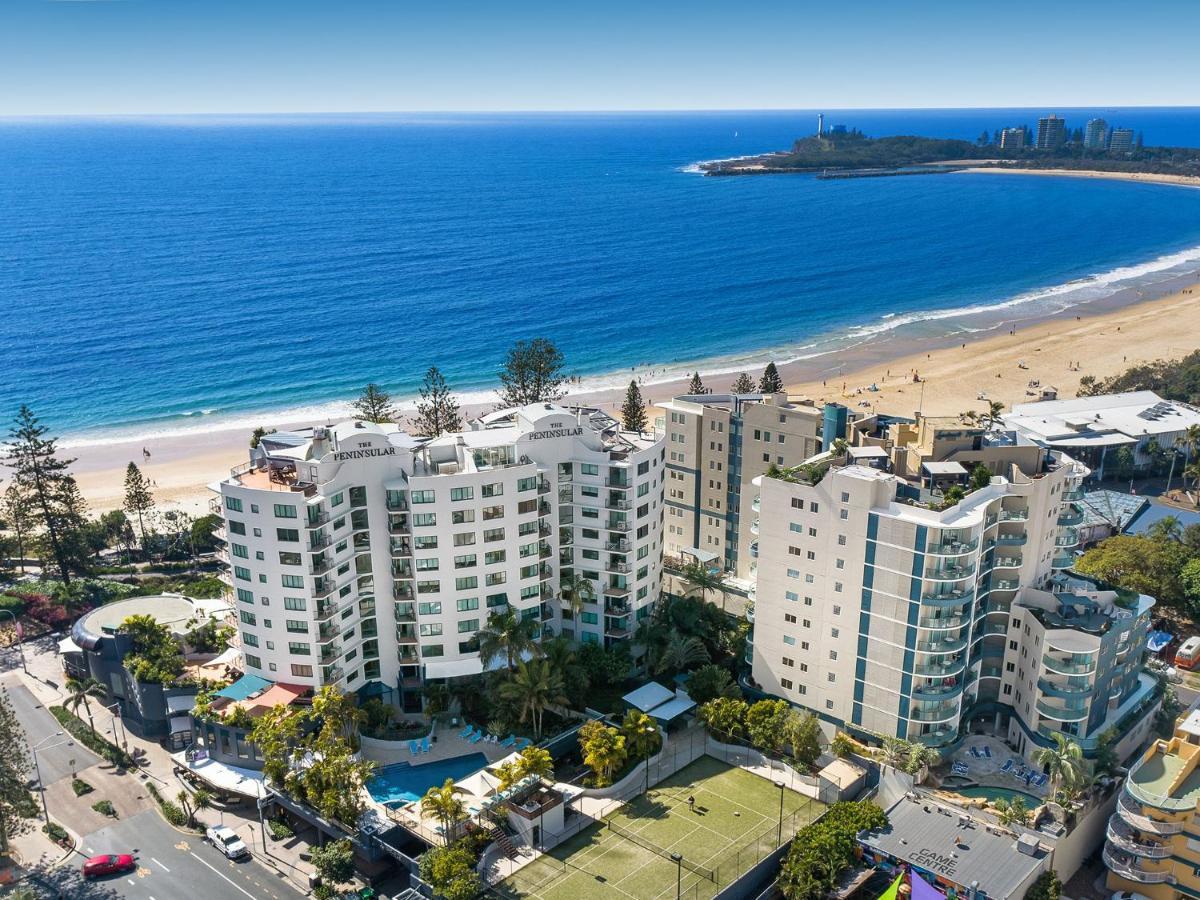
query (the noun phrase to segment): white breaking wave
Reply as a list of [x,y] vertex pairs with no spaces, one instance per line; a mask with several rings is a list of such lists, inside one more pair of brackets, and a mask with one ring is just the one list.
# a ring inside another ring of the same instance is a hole
[[[1053,314],[1111,296],[1119,290],[1152,284],[1179,276],[1200,264],[1200,246],[1134,265],[1121,267],[1051,287],[1023,293],[1004,300],[945,309],[883,314],[874,322],[823,335],[806,343],[770,347],[704,359],[638,366],[582,378],[567,386],[568,397],[625,389],[633,377],[645,388],[686,380],[696,370],[709,377],[756,370],[772,360],[779,366],[810,360],[848,350],[903,327],[922,323],[995,315],[1010,309],[1027,308],[1030,318]],[[223,417],[218,410],[206,409],[180,414],[175,424],[134,425],[68,435],[58,442],[65,449],[137,443],[148,444],[156,440],[185,438],[226,431],[249,432],[256,427],[284,424],[334,422],[351,417],[350,399],[260,412],[232,413]],[[496,389],[481,389],[456,394],[463,407],[478,407],[497,403],[499,399]],[[955,322],[952,333],[977,333],[992,330],[1012,320],[1007,318],[988,323]],[[395,398],[396,406],[403,412],[415,411],[417,396]]]

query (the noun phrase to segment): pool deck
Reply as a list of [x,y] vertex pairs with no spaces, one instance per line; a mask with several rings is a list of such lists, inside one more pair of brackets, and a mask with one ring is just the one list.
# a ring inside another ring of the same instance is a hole
[[[965,740],[953,761],[967,765],[966,777],[981,787],[992,787],[1009,789],[1032,795],[1044,801],[1047,797],[1048,785],[1038,786],[1026,783],[1023,778],[1019,779],[1001,769],[1007,760],[1015,758],[1017,767],[1024,765],[1024,761],[1000,739],[987,735],[973,735]],[[970,751],[972,747],[980,749],[987,746],[992,756],[974,757]],[[950,793],[954,793],[952,786],[942,789]]]

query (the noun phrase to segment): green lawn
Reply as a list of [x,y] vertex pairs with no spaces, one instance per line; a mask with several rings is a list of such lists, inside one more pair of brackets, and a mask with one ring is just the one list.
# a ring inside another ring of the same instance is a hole
[[[779,820],[780,790],[771,781],[704,756],[611,815],[616,826],[665,851],[680,853],[684,859],[682,894],[688,898],[711,898],[775,847]],[[617,898],[629,897],[647,900],[674,898],[676,889],[677,863],[609,829],[606,822],[591,826],[523,868],[494,889],[499,896],[561,900]],[[819,815],[824,807],[818,801],[784,790],[784,839]],[[695,812],[688,810],[687,797],[695,797]],[[688,862],[702,870],[689,872]]]

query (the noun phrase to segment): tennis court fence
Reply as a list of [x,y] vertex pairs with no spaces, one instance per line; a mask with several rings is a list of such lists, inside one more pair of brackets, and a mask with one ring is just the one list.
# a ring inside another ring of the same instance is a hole
[[611,818],[608,822],[608,829],[615,834],[647,850],[679,864],[684,868],[715,883],[716,875],[712,870],[690,862],[681,855],[667,850],[645,839],[635,832],[617,826]]

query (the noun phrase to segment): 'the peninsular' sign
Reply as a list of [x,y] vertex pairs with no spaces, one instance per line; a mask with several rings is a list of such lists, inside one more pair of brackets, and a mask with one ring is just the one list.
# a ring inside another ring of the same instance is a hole
[[555,427],[543,430],[531,432],[527,437],[530,440],[536,440],[580,436],[584,432],[582,427],[577,426],[575,427]]
[[390,456],[395,455],[395,447],[371,448],[366,448],[342,451],[336,451],[333,455],[335,461],[342,461],[372,457]]

